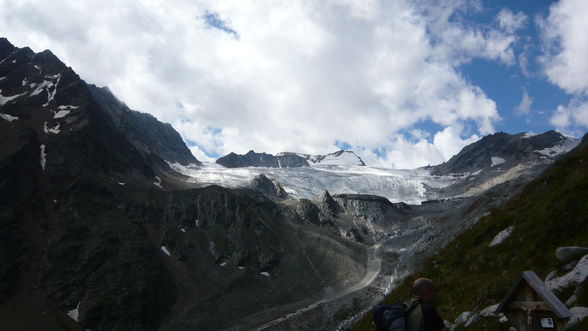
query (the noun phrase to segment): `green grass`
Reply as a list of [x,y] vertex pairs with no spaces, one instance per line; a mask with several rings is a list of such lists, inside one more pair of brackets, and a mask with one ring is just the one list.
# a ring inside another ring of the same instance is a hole
[[[588,144],[584,143],[582,146],[560,160],[530,184],[517,196],[513,198],[484,218],[423,264],[421,268],[384,299],[385,304],[401,301],[407,298],[412,281],[419,277],[431,278],[436,282],[439,296],[437,307],[444,320],[454,321],[463,311],[478,311],[490,305],[500,302],[514,282],[523,270],[534,270],[542,280],[549,272],[559,269],[562,265],[555,257],[555,248],[562,246],[584,246],[588,244]],[[487,246],[497,233],[512,225],[516,226],[511,236],[502,244],[491,248]],[[353,327],[354,330],[368,330],[372,314],[368,314]],[[576,305],[588,304],[588,292],[585,286]],[[568,300],[562,295],[562,301]],[[483,330],[482,325],[476,327]]]

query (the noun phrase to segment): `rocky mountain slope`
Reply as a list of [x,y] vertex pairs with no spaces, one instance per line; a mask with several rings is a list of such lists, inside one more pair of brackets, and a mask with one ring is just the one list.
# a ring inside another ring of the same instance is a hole
[[[343,239],[320,227],[303,222],[289,209],[252,190],[230,190],[215,186],[168,193],[178,178],[166,168],[164,149],[175,150],[143,140],[142,131],[164,136],[157,144],[177,143],[168,127],[116,103],[106,91],[89,86],[48,51],[36,54],[27,48],[15,48],[5,39],[0,39],[0,92],[2,96],[0,128],[0,222],[3,227],[0,249],[0,324],[3,329],[68,330],[206,330],[232,326],[242,319],[257,313],[262,315],[239,323],[262,323],[266,317],[281,313],[275,307],[294,302],[302,303],[322,297],[325,290],[334,291],[359,281],[365,272],[367,248],[355,242]],[[236,307],[220,315],[216,313],[230,304]]]
[[[497,208],[430,258],[388,296],[384,302],[391,303],[405,298],[412,280],[416,277],[430,277],[436,281],[439,291],[439,311],[444,318],[452,323],[462,323],[459,329],[471,319],[469,330],[508,330],[508,326],[499,322],[492,314],[480,314],[485,308],[497,304],[506,294],[512,284],[524,270],[533,270],[551,286],[562,301],[581,317],[585,317],[588,305],[588,290],[586,278],[587,270],[583,264],[577,261],[587,253],[568,258],[557,248],[568,246],[584,246],[588,240],[588,134],[578,147],[558,161],[508,202]],[[368,330],[370,317],[368,313],[352,328],[356,330]],[[574,326],[574,330],[584,330],[587,326],[586,322]],[[463,312],[470,312],[469,318],[458,319]]]
[[[491,166],[465,174],[430,175],[430,169],[395,172],[365,167],[362,163],[340,165],[340,160],[354,159],[350,152],[339,152],[323,158],[295,154],[311,166],[289,168],[232,168],[191,165],[196,164],[173,129],[144,114],[131,111],[105,90],[87,84],[49,51],[35,53],[27,48],[17,48],[0,38],[0,193],[0,326],[7,329],[60,330],[205,330],[262,328],[309,329],[332,329],[372,304],[439,249],[520,190],[552,162],[555,154],[519,163],[504,161],[504,167]],[[374,195],[373,188],[385,193],[393,191],[398,201]],[[555,139],[550,144],[530,148],[554,149],[562,141]],[[485,157],[497,156],[508,160],[512,156],[489,151]],[[402,200],[415,195],[419,204],[409,205]],[[210,178],[219,179],[222,186],[211,185]],[[228,185],[237,177],[239,185]]]
[[236,154],[232,152],[218,159],[216,163],[228,168],[249,167],[284,168],[289,168],[304,167],[314,165],[349,165],[366,166],[362,159],[353,152],[341,150],[336,152],[325,155],[313,155],[287,152],[279,153],[275,155],[264,153],[257,153],[252,150],[243,155]]
[[191,153],[184,143],[180,135],[174,130],[170,124],[165,124],[160,122],[152,115],[131,110],[125,104],[120,101],[106,88],[101,88],[94,85],[88,85],[89,91],[102,108],[108,112],[118,130],[124,133],[128,140],[139,150],[145,153],[157,155],[167,161],[184,165],[199,165],[201,164]]

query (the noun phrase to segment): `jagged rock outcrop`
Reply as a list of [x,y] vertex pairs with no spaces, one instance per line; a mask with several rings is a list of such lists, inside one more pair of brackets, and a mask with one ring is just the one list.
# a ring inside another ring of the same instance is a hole
[[279,153],[275,155],[264,153],[257,153],[252,150],[243,155],[237,154],[232,152],[218,159],[216,163],[229,168],[244,167],[258,167],[281,168],[292,168],[303,167],[313,165],[352,165],[365,166],[363,160],[353,152],[341,150],[336,152],[324,155],[313,155],[287,152]]
[[555,252],[557,259],[564,263],[568,263],[572,261],[577,261],[585,255],[588,255],[588,248],[582,247],[572,246],[574,247],[558,247]]
[[252,150],[243,155],[236,154],[231,152],[231,153],[218,159],[216,163],[229,168],[244,167],[264,167],[277,168],[300,167],[309,165],[305,159],[295,154],[288,153],[283,155],[275,156],[271,154],[263,153],[257,153]]
[[108,88],[101,88],[90,84],[88,87],[93,96],[100,106],[108,112],[118,130],[125,133],[126,137],[136,148],[145,153],[157,155],[163,159],[173,163],[177,162],[183,165],[194,164],[198,165],[202,163],[196,159],[184,143],[180,135],[174,130],[170,124],[160,122],[152,115],[131,110],[114,96]]
[[255,190],[257,190],[261,192],[268,197],[272,199],[287,199],[288,195],[284,188],[283,188],[281,184],[274,180],[270,179],[263,174],[260,174],[252,179],[250,187]]

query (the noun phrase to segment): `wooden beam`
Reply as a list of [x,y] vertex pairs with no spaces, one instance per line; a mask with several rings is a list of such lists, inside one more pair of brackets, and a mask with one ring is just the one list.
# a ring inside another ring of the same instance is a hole
[[543,310],[552,311],[552,307],[551,309],[545,302],[539,301],[512,301],[508,306],[509,309],[527,310],[532,309],[538,309]]

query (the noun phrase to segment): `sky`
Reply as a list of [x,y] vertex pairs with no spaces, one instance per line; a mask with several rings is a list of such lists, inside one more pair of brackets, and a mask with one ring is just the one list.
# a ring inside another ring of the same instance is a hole
[[572,137],[582,137],[588,127],[588,0],[479,0],[265,0],[245,1],[223,0],[106,0],[96,1],[0,0],[0,34],[18,47],[30,47],[37,52],[48,48],[87,82],[107,87],[132,109],[153,114],[160,120],[172,124],[199,160],[211,161],[230,152],[245,153],[250,150],[271,153],[287,151],[323,155],[342,148],[354,150],[369,166],[411,168],[444,162],[466,145],[497,131],[539,133],[554,129]]

